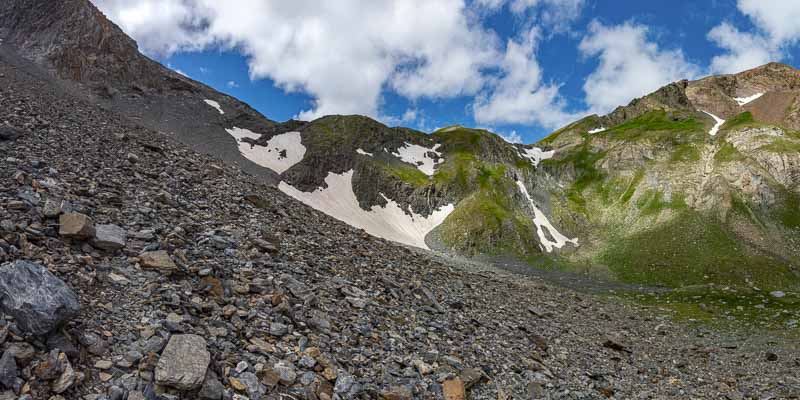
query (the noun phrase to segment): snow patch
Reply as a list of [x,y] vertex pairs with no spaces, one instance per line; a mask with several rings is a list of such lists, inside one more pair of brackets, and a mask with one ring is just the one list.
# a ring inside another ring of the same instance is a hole
[[268,141],[266,146],[252,145],[242,139],[248,138],[256,141],[261,135],[242,128],[233,127],[225,130],[237,140],[240,153],[249,160],[259,165],[270,169],[280,174],[301,161],[305,155],[306,149],[302,144],[301,134],[298,132],[290,132],[274,136]]
[[735,97],[734,100],[740,105],[738,106],[742,106],[751,102],[759,98],[764,95],[763,91],[762,93],[757,93],[753,95],[746,97]]
[[359,154],[368,156],[373,157],[373,154],[371,153],[369,153],[360,148],[356,149],[356,151]]
[[725,122],[726,121],[706,111],[702,111],[712,117],[715,121],[715,124],[708,133],[712,136],[715,136],[718,132],[721,127]]
[[216,109],[220,114],[224,114],[224,112],[221,107],[219,103],[213,100],[212,100],[207,99],[203,101],[210,106]]
[[352,186],[353,169],[341,174],[329,172],[325,180],[326,187],[320,187],[311,192],[304,192],[297,189],[283,181],[279,183],[279,189],[288,195],[324,213],[355,227],[363,229],[370,234],[389,240],[421,248],[429,249],[424,240],[426,235],[437,226],[441,224],[454,209],[454,205],[450,204],[437,209],[427,218],[415,213],[409,208],[407,213],[394,201],[381,194],[387,202],[385,207],[372,206],[370,210],[365,210],[360,207]]
[[[432,176],[436,165],[442,162],[441,153],[435,150],[442,145],[440,144],[435,144],[432,148],[428,148],[414,144],[410,144],[406,142],[403,147],[398,148],[396,152],[392,154],[403,161],[416,166],[419,170],[427,175]],[[438,156],[436,160],[428,155],[432,152]]]
[[532,148],[523,148],[520,154],[523,157],[529,159],[532,164],[536,167],[543,160],[552,158],[556,151],[544,151],[539,148],[534,147]]
[[598,127],[600,128],[593,129],[588,131],[589,134],[592,134],[601,132],[607,130],[607,128],[603,127]]
[[[534,211],[534,216],[533,221],[537,228],[537,233],[541,245],[548,252],[552,252],[553,248],[561,248],[568,243],[578,246],[578,238],[570,239],[556,230],[542,211],[536,206],[524,185],[521,181],[516,181],[516,183],[522,193],[528,200]],[[544,231],[546,229],[550,237],[547,236]]]

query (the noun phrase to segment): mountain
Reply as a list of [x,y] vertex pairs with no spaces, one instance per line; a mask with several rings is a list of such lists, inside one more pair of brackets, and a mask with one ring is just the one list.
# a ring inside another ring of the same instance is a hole
[[565,227],[584,239],[584,245],[569,257],[571,262],[594,265],[625,281],[674,286],[710,283],[774,287],[797,286],[800,263],[800,135],[796,130],[798,83],[800,72],[786,65],[772,63],[742,73],[674,83],[603,116],[589,116],[542,139],[540,145],[555,152],[554,157],[541,163],[541,170],[559,183],[548,188],[556,214],[565,215]]
[[[296,199],[368,233],[407,245],[462,255],[495,258],[515,257],[527,263],[590,273],[632,283],[673,286],[714,283],[785,289],[800,284],[798,157],[798,70],[775,63],[741,73],[673,83],[602,116],[592,115],[561,128],[533,146],[508,143],[489,131],[453,126],[426,133],[400,127],[389,127],[364,116],[328,116],[312,121],[272,122],[245,104],[168,69],[138,53],[135,43],[87,1],[48,2],[26,0],[13,2],[0,11],[0,36],[22,59],[48,71],[66,89],[148,128],[169,134],[196,149],[237,164]],[[73,24],[74,19],[92,23]]]

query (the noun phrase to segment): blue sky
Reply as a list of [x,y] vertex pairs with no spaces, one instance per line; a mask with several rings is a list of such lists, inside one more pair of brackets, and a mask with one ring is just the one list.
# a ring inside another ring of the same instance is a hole
[[270,119],[313,118],[330,113],[356,113],[370,115],[390,125],[402,125],[426,131],[453,124],[489,128],[515,141],[533,142],[565,123],[590,113],[604,113],[673,80],[734,72],[775,60],[794,65],[800,31],[800,2],[781,0],[644,1],[622,0],[345,0],[334,2],[296,1],[232,0],[221,7],[213,0],[94,0],[95,4],[135,39],[145,53],[173,69],[247,102]]

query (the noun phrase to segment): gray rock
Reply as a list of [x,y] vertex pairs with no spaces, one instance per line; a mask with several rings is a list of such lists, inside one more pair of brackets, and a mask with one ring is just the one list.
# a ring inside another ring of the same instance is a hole
[[239,380],[246,386],[248,396],[253,400],[260,400],[266,393],[266,387],[260,383],[258,377],[254,373],[250,372],[245,372],[239,376]]
[[271,335],[276,336],[283,336],[287,334],[288,334],[288,329],[287,325],[275,322],[270,324],[270,326],[269,331]]
[[110,224],[104,224],[100,225],[97,225],[94,239],[92,241],[92,245],[97,248],[108,251],[115,251],[124,247],[126,243],[126,231],[122,228],[116,225]]
[[44,216],[50,218],[54,218],[58,216],[62,213],[62,200],[57,199],[53,198],[48,198],[45,202],[42,212]]
[[279,378],[279,382],[284,385],[290,385],[296,381],[297,375],[294,366],[286,362],[281,361],[277,363],[273,366],[273,370],[278,374]]
[[224,387],[219,380],[217,376],[213,371],[209,370],[203,383],[202,387],[198,393],[198,397],[203,400],[217,400],[221,399],[223,395]]
[[22,131],[19,130],[10,126],[4,125],[0,125],[0,142],[5,141],[13,141],[17,139],[22,136]]
[[0,307],[5,313],[14,317],[19,327],[25,331],[37,335],[43,335],[53,330],[76,315],[80,309],[77,296],[69,286],[53,275],[45,268],[38,264],[19,260],[13,263],[7,263],[0,266]]
[[770,292],[770,295],[775,298],[780,298],[785,297],[785,292],[781,291],[774,291]]
[[159,359],[155,371],[155,379],[157,384],[171,387],[181,390],[192,390],[200,387],[203,383],[210,360],[210,354],[207,349],[205,340],[199,336],[191,334],[173,335],[170,339]]
[[19,374],[19,372],[13,353],[9,351],[5,351],[0,359],[0,382],[5,388],[9,389],[13,388]]

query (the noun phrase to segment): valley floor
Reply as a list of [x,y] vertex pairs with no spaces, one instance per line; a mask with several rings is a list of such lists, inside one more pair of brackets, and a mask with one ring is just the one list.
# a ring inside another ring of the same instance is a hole
[[[0,256],[6,261],[25,259],[40,263],[76,290],[83,310],[54,339],[44,340],[25,334],[9,318],[2,349],[14,353],[22,385],[0,393],[0,398],[14,398],[13,390],[27,391],[34,399],[49,399],[65,378],[64,398],[155,398],[154,391],[185,399],[231,397],[234,393],[251,399],[306,398],[442,398],[459,376],[472,399],[797,398],[800,394],[800,356],[790,341],[765,342],[676,322],[656,307],[574,291],[531,277],[499,271],[470,269],[375,238],[305,206],[241,172],[117,116],[62,94],[48,83],[0,62],[0,120],[21,136],[0,141]],[[58,220],[44,210],[55,202],[58,211],[88,214],[96,224],[116,224],[128,232],[125,248],[107,253],[85,242],[58,236]],[[153,385],[158,364],[174,365],[203,375],[202,386],[183,391]],[[211,355],[207,370],[163,350],[172,337],[196,333],[202,341],[183,351],[185,357],[206,349]],[[141,252],[165,250],[174,264],[169,273],[145,267]],[[46,373],[53,351],[65,354],[56,373]]]

